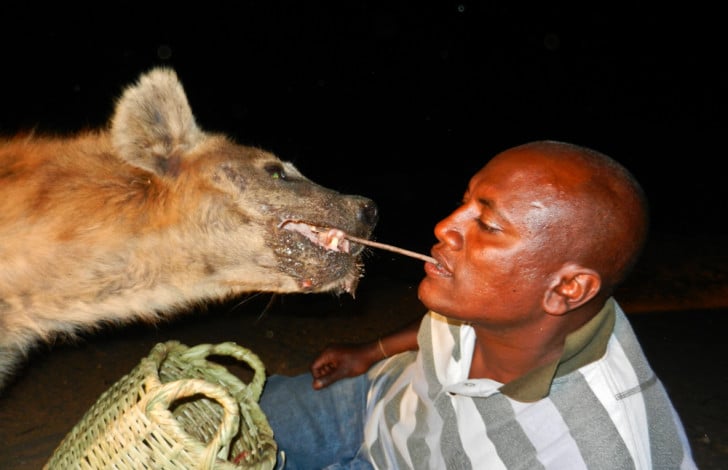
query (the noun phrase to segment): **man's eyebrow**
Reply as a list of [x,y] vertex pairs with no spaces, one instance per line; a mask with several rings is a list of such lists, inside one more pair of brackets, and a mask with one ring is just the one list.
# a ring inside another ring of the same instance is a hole
[[495,215],[497,219],[504,222],[509,223],[509,219],[497,208],[493,200],[485,198],[477,198],[478,204],[487,208]]

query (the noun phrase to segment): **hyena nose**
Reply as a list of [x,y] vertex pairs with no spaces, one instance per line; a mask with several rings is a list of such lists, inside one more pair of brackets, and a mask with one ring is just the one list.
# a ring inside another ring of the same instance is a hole
[[372,228],[375,226],[378,221],[378,208],[375,202],[368,199],[364,199],[361,203],[359,208],[358,217],[359,220],[366,225]]

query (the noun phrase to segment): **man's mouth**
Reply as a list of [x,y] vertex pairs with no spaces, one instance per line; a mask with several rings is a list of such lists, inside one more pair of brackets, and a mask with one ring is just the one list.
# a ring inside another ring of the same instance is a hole
[[432,265],[425,268],[432,268],[433,273],[445,276],[452,276],[452,270],[447,261],[444,257],[437,253],[434,247],[431,253],[434,261],[434,263],[429,263]]

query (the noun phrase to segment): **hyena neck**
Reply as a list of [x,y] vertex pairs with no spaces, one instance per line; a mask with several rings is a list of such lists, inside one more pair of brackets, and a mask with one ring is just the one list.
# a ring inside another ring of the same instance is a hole
[[[185,257],[167,258],[170,262],[164,264],[134,261],[134,256],[127,257],[117,256],[108,263],[82,264],[83,274],[73,273],[65,281],[56,278],[57,273],[46,273],[47,284],[43,283],[33,290],[19,290],[0,292],[0,328],[3,332],[0,347],[14,345],[22,350],[30,348],[38,339],[48,341],[58,336],[73,337],[78,332],[94,330],[101,324],[123,324],[139,321],[154,323],[183,311],[187,308],[216,300],[221,300],[260,288],[241,275],[235,281],[231,280],[235,274],[216,271],[202,260],[184,262]],[[158,252],[154,260],[158,261],[166,258]],[[66,268],[74,263],[68,262]]]

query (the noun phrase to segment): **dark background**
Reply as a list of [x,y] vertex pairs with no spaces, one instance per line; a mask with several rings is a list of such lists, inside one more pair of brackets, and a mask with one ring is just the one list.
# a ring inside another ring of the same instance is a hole
[[[728,292],[728,231],[725,221],[728,186],[724,172],[726,107],[726,29],[722,7],[692,2],[540,2],[523,6],[515,2],[287,1],[265,0],[222,3],[87,3],[3,3],[0,33],[0,136],[27,130],[64,133],[105,125],[123,88],[155,65],[176,68],[201,128],[229,134],[241,143],[261,146],[296,164],[312,180],[338,190],[370,196],[379,203],[381,216],[375,235],[379,240],[426,253],[434,242],[433,225],[458,205],[470,176],[498,151],[536,139],[566,140],[603,151],[625,164],[643,183],[653,207],[653,243],[619,300],[633,312],[632,320],[647,353],[678,407],[701,469],[725,469],[728,452],[725,333]],[[190,344],[235,340],[259,353],[272,373],[302,371],[327,341],[364,341],[382,334],[409,315],[422,314],[415,287],[422,275],[421,263],[395,256],[370,257],[356,300],[320,296],[242,299],[161,327],[136,325],[65,347],[42,348],[0,405],[0,468],[40,468],[54,447],[97,397],[162,339],[174,338]]]
[[725,37],[717,6],[632,2],[627,5],[547,2],[526,6],[510,2],[238,1],[225,6],[212,2],[184,7],[183,3],[146,5],[97,3],[78,8],[65,4],[4,6],[4,26],[0,35],[0,134],[33,128],[57,133],[105,125],[120,91],[155,64],[176,68],[201,128],[228,133],[241,143],[261,146],[296,164],[311,179],[338,190],[370,196],[380,204],[381,216],[376,238],[417,250],[430,250],[433,225],[458,204],[470,176],[499,150],[535,139],[559,139],[590,146],[623,161],[641,180],[652,202],[655,232],[725,234],[723,217],[728,186],[723,171],[726,108]]

